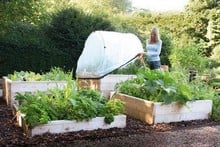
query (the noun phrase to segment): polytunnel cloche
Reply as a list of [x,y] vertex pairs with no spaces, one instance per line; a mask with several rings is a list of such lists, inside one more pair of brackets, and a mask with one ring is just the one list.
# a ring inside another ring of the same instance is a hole
[[144,52],[141,42],[137,36],[131,33],[124,33],[109,31],[95,31],[90,34],[85,42],[84,48],[79,58],[77,63],[76,76],[78,78],[101,78],[131,61],[137,57],[138,53]]

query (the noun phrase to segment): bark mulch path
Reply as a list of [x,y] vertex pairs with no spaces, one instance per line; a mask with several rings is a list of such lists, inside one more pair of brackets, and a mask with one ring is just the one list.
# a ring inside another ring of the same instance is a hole
[[145,123],[130,117],[127,117],[127,124],[126,128],[114,128],[106,130],[82,131],[60,134],[47,134],[31,137],[26,136],[23,132],[21,128],[17,126],[15,119],[13,118],[12,111],[8,105],[7,107],[5,103],[0,97],[0,146],[54,146],[52,147],[61,146],[97,147],[95,146],[102,147],[108,146],[115,147],[115,146],[122,147],[133,146],[131,147],[154,146],[220,146],[220,121],[204,120],[200,120],[183,122],[164,124],[148,125]]

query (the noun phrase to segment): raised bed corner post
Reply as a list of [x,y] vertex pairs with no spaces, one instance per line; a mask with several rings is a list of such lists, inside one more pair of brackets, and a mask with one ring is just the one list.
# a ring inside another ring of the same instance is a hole
[[100,79],[89,79],[85,78],[87,79],[82,78],[78,78],[80,79],[77,79],[78,84],[76,85],[78,85],[78,89],[83,88],[88,88],[94,90],[100,90]]

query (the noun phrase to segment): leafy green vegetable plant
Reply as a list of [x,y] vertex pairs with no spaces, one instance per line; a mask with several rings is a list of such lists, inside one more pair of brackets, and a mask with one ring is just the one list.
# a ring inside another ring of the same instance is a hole
[[20,102],[19,110],[25,114],[25,119],[31,128],[40,124],[44,124],[52,120],[65,120],[63,119],[80,121],[83,120],[88,120],[92,118],[99,117],[105,117],[105,122],[110,123],[114,120],[113,116],[119,114],[123,112],[124,106],[123,102],[119,100],[108,100],[103,96],[102,96],[100,92],[88,89],[83,89],[77,90],[75,85],[69,82],[66,87],[62,90],[58,89],[51,89],[45,92],[38,91],[35,93],[27,93],[27,92],[23,94],[19,93],[16,94],[16,99]]
[[50,81],[54,80],[52,81],[70,80],[72,79],[72,72],[64,72],[61,68],[57,67],[52,67],[54,68],[51,68],[49,72],[43,74],[35,73],[31,71],[22,71],[18,72],[16,71],[12,74],[7,75],[7,77],[13,81]]
[[220,119],[220,96],[218,95],[216,95],[216,96],[213,100],[212,114],[211,117],[213,120],[219,121]]
[[145,68],[139,70],[136,78],[118,83],[115,87],[116,91],[129,95],[145,99],[150,101],[157,102],[162,102],[166,104],[168,104],[172,102],[177,102],[181,104],[185,104],[188,101],[196,100],[201,99],[206,99],[212,97],[213,97],[213,93],[207,92],[210,90],[209,87],[200,81],[196,81],[190,82],[188,80],[188,75],[185,74],[179,71],[171,71],[171,72],[159,70],[150,70],[149,68]]
[[155,70],[151,70],[148,68],[143,68],[145,69],[140,69],[135,79],[128,80],[124,82],[122,82],[116,85],[116,87],[117,91],[123,93],[141,98],[151,101],[158,102],[163,102],[166,104],[168,104],[174,101],[181,102],[179,103],[184,103],[189,100],[190,100],[190,97],[188,93],[189,89],[184,85],[179,85],[177,81],[175,81],[173,77],[168,73],[170,72]]

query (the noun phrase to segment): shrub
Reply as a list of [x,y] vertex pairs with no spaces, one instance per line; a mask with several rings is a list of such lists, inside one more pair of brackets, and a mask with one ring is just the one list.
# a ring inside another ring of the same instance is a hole
[[212,54],[211,59],[215,60],[216,62],[220,63],[220,44],[214,48]]
[[109,22],[103,18],[85,14],[81,11],[73,8],[68,8],[54,15],[54,16],[51,23],[46,30],[45,30],[48,37],[49,38],[53,41],[53,44],[63,52],[68,54],[68,56],[66,56],[66,60],[68,60],[68,64],[64,64],[67,69],[72,69],[72,68],[76,69],[77,62],[80,55],[84,47],[84,44],[87,38],[91,32],[98,30],[111,30],[113,29],[110,22]]
[[199,46],[195,45],[196,44],[189,43],[189,44],[184,46],[175,48],[173,49],[171,54],[169,58],[171,62],[171,66],[175,68],[175,67],[179,67],[184,69],[188,69],[199,71],[201,71],[205,69],[207,64],[207,60],[200,54],[199,50]]
[[8,28],[10,28],[4,37],[0,37],[0,52],[1,56],[0,63],[0,69],[1,75],[6,75],[12,73],[16,70],[17,71],[21,71],[21,70],[25,71],[42,72],[48,71],[52,66],[58,66],[63,67],[66,63],[66,58],[69,54],[62,51],[58,49],[52,45],[51,41],[45,36],[43,31],[40,28],[27,23],[20,22],[16,23],[15,22]]
[[171,53],[171,50],[173,47],[171,40],[171,38],[166,34],[164,33],[166,32],[162,32],[161,35],[161,40],[163,41],[162,46],[160,57],[162,66],[163,65],[166,65],[171,66],[170,60],[169,57]]

